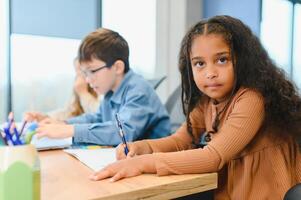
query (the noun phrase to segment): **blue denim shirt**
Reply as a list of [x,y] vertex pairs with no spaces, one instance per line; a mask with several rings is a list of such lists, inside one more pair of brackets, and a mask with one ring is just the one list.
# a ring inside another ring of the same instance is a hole
[[134,141],[139,139],[164,137],[170,135],[171,129],[170,120],[167,112],[156,93],[149,83],[144,78],[130,70],[125,75],[118,89],[114,92],[110,91],[104,96],[99,109],[96,113],[86,114],[66,120],[68,124],[74,124],[74,130],[73,143],[90,143],[102,145],[117,145],[122,142],[120,137],[115,119],[115,114],[118,113],[125,133],[126,141]]

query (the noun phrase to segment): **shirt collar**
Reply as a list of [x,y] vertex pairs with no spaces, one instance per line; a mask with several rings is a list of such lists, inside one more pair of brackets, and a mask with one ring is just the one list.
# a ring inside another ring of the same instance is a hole
[[127,84],[133,76],[134,74],[134,72],[130,69],[125,75],[123,78],[123,79],[120,84],[116,91],[114,92],[110,91],[108,95],[110,95],[110,92],[112,96],[111,97],[111,101],[112,101],[116,103],[121,103],[122,97],[122,96],[124,92],[125,86],[126,88],[128,84]]

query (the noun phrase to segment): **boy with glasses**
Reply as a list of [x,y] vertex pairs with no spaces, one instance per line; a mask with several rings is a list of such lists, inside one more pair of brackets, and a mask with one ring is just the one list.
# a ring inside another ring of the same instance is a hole
[[[59,121],[49,118],[42,120],[37,129],[37,137],[62,138],[73,137],[74,143],[83,143],[105,145],[117,145],[122,142],[118,134],[118,129],[115,119],[115,113],[119,114],[125,132],[125,136],[128,141],[133,141],[145,138],[157,138],[164,137],[170,134],[170,121],[166,110],[160,101],[154,90],[146,80],[132,71],[129,66],[129,50],[128,45],[124,38],[116,32],[102,28],[91,33],[84,39],[79,48],[78,57],[82,71],[88,83],[99,95],[104,94],[104,98],[101,102],[99,110],[95,113],[91,114],[86,114],[64,121]],[[26,113],[25,118],[28,122],[39,118],[31,113]]]

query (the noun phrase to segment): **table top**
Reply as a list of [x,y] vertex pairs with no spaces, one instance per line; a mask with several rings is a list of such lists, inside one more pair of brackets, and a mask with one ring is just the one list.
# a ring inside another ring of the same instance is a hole
[[92,170],[75,158],[61,150],[52,150],[39,152],[39,156],[41,164],[41,199],[46,200],[53,199],[57,200],[62,199],[112,199],[116,200],[127,199],[169,199],[209,190],[217,188],[217,173],[178,175],[162,176],[160,177],[154,174],[145,174],[135,177],[123,179],[113,183],[109,182],[109,179],[98,181],[92,181],[88,178],[93,172]]

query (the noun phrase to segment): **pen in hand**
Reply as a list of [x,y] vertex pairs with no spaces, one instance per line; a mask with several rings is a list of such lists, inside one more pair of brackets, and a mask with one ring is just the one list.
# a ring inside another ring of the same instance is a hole
[[121,138],[124,145],[124,151],[125,155],[127,155],[129,151],[126,141],[123,129],[121,123],[121,121],[120,121],[118,113],[116,113],[115,116],[118,128],[119,128],[119,134]]

